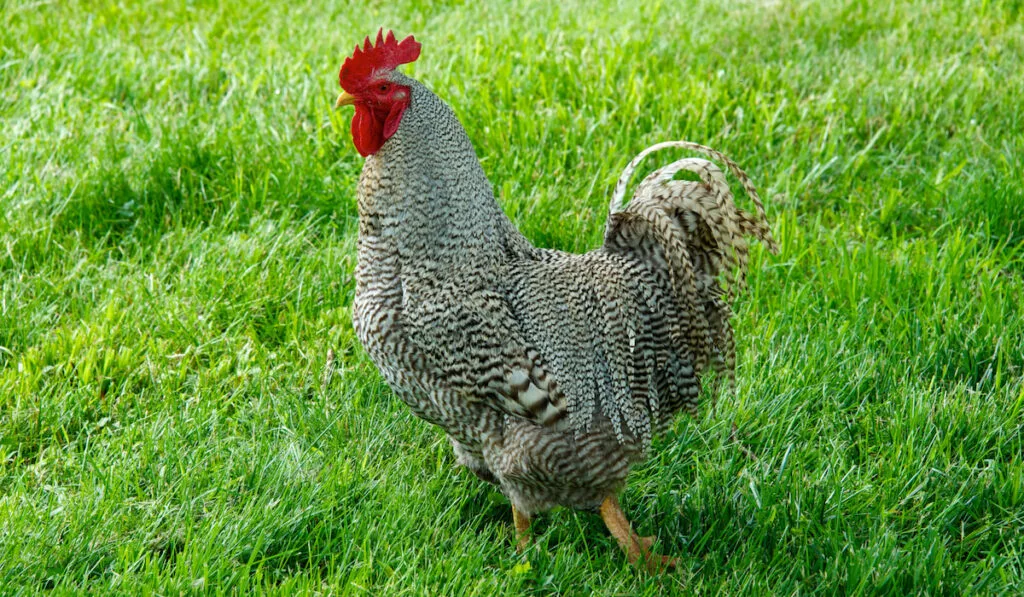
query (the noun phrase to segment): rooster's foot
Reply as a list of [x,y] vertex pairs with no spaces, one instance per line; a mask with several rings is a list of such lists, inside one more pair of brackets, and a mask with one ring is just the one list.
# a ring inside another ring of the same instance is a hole
[[531,520],[529,515],[523,513],[514,506],[512,508],[517,540],[517,551],[520,553],[524,552],[530,541],[529,529]]
[[629,522],[622,511],[617,496],[608,496],[600,506],[600,513],[604,522],[625,553],[629,562],[635,565],[642,563],[650,572],[657,572],[670,567],[676,567],[680,564],[677,558],[659,555],[651,552],[651,548],[655,542],[655,536],[640,537],[633,531]]

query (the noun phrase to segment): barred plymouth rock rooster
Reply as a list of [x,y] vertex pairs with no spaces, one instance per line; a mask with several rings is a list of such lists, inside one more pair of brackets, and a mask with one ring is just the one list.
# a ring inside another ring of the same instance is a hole
[[[358,185],[359,236],[354,323],[360,341],[397,395],[420,417],[442,428],[449,436],[458,461],[484,480],[498,485],[511,502],[520,550],[526,545],[531,515],[558,505],[598,511],[631,562],[657,569],[675,560],[651,554],[652,539],[638,537],[619,507],[617,496],[632,465],[644,459],[654,435],[665,428],[680,409],[695,415],[702,378],[710,372],[733,383],[734,347],[728,299],[743,284],[750,236],[776,251],[759,197],[743,171],[718,152],[684,141],[651,146],[631,162],[615,187],[603,246],[583,256],[538,248],[520,234],[498,205],[468,137],[452,110],[425,86],[394,69],[419,58],[420,44],[411,36],[399,42],[391,32],[380,31],[374,44],[369,37],[341,66],[338,106],[355,105],[351,130],[355,146],[366,159]],[[640,160],[653,151],[669,147],[695,150],[721,161],[741,182],[757,209],[753,215],[737,209],[720,169],[704,159],[684,158],[654,172],[639,185],[630,203],[623,205],[627,183]],[[698,173],[700,181],[672,180],[681,169]]]

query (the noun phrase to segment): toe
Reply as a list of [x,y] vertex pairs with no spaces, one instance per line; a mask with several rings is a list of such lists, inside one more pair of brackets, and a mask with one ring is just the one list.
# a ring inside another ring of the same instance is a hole
[[647,567],[650,573],[659,573],[664,572],[670,569],[677,569],[679,566],[679,562],[678,558],[656,554],[649,554],[647,558]]

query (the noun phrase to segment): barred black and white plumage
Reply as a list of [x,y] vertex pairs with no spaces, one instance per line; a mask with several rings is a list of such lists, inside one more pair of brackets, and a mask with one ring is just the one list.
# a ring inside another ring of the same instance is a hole
[[[450,108],[424,86],[391,68],[371,70],[374,84],[404,101],[398,126],[389,137],[356,141],[370,147],[358,187],[359,223],[357,286],[353,317],[359,339],[396,394],[420,417],[446,430],[460,463],[499,487],[511,500],[520,532],[531,514],[559,505],[600,511],[632,560],[646,554],[645,543],[613,523],[618,502],[608,506],[625,481],[631,466],[645,458],[654,435],[665,428],[679,411],[696,413],[702,378],[711,370],[732,382],[735,354],[728,298],[743,282],[750,236],[776,251],[759,197],[745,174],[722,154],[695,144],[680,142],[651,147],[631,163],[615,188],[603,246],[582,256],[535,247],[516,230],[498,205],[466,133]],[[757,208],[755,215],[738,210],[720,169],[707,160],[688,158],[674,162],[642,180],[629,204],[623,205],[627,184],[640,159],[653,151],[672,147],[694,150],[719,159],[741,181]],[[372,112],[381,106],[348,93],[338,100]],[[701,181],[672,180],[682,168],[699,174]],[[379,36],[377,45],[398,43]],[[387,115],[390,124],[395,110],[373,112]],[[367,136],[377,130],[360,124]]]

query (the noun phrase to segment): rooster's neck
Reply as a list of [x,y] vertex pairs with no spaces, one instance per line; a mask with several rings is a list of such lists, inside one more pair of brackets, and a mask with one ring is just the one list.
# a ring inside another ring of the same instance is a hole
[[404,276],[445,277],[455,271],[487,268],[501,261],[509,252],[521,250],[528,245],[498,206],[468,136],[450,108],[420,84],[413,82],[411,104],[404,114],[398,130],[376,154],[367,158],[359,184],[360,247],[372,246],[393,253]]

